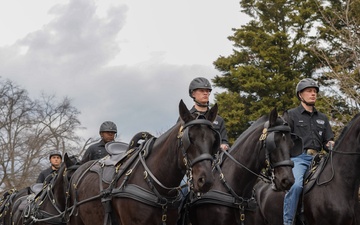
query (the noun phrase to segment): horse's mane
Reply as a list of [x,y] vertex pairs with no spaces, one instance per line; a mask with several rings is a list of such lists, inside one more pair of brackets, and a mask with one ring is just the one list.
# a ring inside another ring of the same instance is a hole
[[352,127],[356,120],[360,117],[360,113],[359,113],[355,115],[351,120],[343,129],[339,137],[335,143],[335,146],[339,145],[338,144],[339,142],[340,144],[348,132],[350,128],[351,127]]
[[265,122],[268,120],[268,116],[266,115],[263,116],[259,118],[259,119],[252,123],[250,127],[245,130],[236,140],[233,145],[234,146],[235,146],[240,142],[241,142],[249,136],[253,131],[258,129],[259,127],[263,127]]
[[179,122],[178,120],[176,124],[175,124],[166,131],[157,137],[158,140],[161,140],[169,136],[170,133],[174,131],[172,130],[175,129],[178,125],[182,123],[180,119]]

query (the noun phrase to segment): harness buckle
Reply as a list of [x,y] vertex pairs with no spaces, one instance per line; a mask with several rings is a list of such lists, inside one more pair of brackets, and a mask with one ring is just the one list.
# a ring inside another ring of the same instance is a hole
[[306,152],[307,156],[308,155],[314,156],[318,154],[318,151],[314,149],[307,149]]
[[267,128],[264,128],[261,135],[259,139],[261,141],[265,140],[267,136]]

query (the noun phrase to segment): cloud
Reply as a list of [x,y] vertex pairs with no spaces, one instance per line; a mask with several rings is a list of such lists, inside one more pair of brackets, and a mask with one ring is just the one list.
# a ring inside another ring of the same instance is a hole
[[39,97],[40,93],[54,94],[58,97],[67,96],[71,98],[75,107],[81,111],[80,120],[87,130],[79,132],[85,139],[92,137],[97,137],[100,124],[104,121],[109,120],[114,121],[118,127],[120,140],[128,141],[138,132],[147,130],[157,136],[174,125],[178,117],[178,104],[182,98],[190,109],[192,101],[188,95],[188,86],[193,77],[202,76],[211,79],[216,73],[210,65],[177,65],[164,62],[167,52],[159,51],[153,51],[150,60],[143,61],[130,66],[119,62],[110,64],[122,50],[118,40],[127,21],[127,15],[129,8],[125,5],[112,6],[103,17],[98,16],[95,2],[88,0],[72,0],[67,3],[55,5],[49,12],[53,17],[49,23],[43,25],[41,29],[36,30],[17,40],[14,44],[0,48],[0,73],[3,77],[8,78],[28,90],[33,99]]

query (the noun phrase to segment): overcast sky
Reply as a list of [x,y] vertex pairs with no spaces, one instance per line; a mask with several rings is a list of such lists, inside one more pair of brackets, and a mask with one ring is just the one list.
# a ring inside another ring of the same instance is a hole
[[[0,26],[2,30],[0,37],[0,75],[2,79],[9,79],[28,91],[33,99],[39,98],[42,92],[50,95],[54,94],[60,99],[66,96],[72,99],[72,103],[81,113],[79,118],[85,130],[78,133],[85,139],[98,136],[98,128],[103,121],[110,120],[118,125],[118,140],[128,142],[137,132],[148,131],[157,136],[174,125],[178,117],[178,104],[182,98],[190,109],[193,103],[188,94],[188,87],[191,79],[200,76],[212,79],[218,72],[212,64],[220,55],[227,56],[232,53],[232,43],[226,38],[233,34],[232,28],[238,28],[247,22],[247,17],[240,12],[239,0],[112,0],[12,0],[2,1],[0,9]],[[214,93],[222,90],[215,89]]]

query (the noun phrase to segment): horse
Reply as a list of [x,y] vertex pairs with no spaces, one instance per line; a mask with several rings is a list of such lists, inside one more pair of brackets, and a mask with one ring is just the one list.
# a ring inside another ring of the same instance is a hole
[[[339,137],[336,141],[333,149],[330,149],[326,156],[322,158],[314,173],[316,176],[309,179],[305,175],[304,180],[303,199],[299,201],[298,213],[296,220],[296,224],[320,225],[349,225],[360,224],[359,215],[359,211],[358,192],[359,188],[360,168],[360,114],[356,114],[342,131]],[[272,191],[269,185],[260,182],[255,185],[256,197],[259,207],[257,211],[252,215],[256,220],[256,225],[268,224],[273,225],[283,224],[283,207],[284,193],[277,193]]]
[[[66,197],[69,183],[71,175],[76,170],[78,166],[77,164],[78,162],[75,156],[70,156],[70,158],[66,152],[64,156],[64,161],[61,165],[56,174],[51,180],[48,184],[39,184],[42,188],[35,194],[24,196],[22,202],[17,208],[14,212],[14,216],[12,224],[15,225],[31,224],[38,225],[63,224],[66,224],[65,212],[66,202]],[[26,207],[20,209],[21,204],[22,204]]]
[[0,225],[2,225],[11,224],[11,223],[13,216],[13,211],[14,205],[16,205],[18,201],[18,199],[20,199],[24,196],[30,195],[32,191],[30,187],[26,187],[19,190],[15,188],[10,189],[5,192],[2,197],[0,201]]
[[178,217],[178,208],[182,199],[180,183],[186,173],[189,178],[190,188],[200,192],[205,192],[210,189],[214,181],[213,171],[214,155],[220,150],[220,135],[213,127],[213,122],[217,115],[218,107],[216,103],[204,116],[200,115],[196,117],[192,115],[182,100],[179,104],[179,112],[180,118],[176,124],[157,138],[152,137],[137,148],[127,150],[124,156],[110,155],[102,159],[85,163],[73,175],[71,182],[69,206],[73,206],[68,225],[115,224],[114,217],[122,225],[176,224]]
[[[198,225],[241,224],[246,223],[251,225],[251,221],[245,217],[245,210],[249,210],[253,208],[253,194],[252,190],[257,178],[260,177],[272,183],[272,186],[278,190],[288,190],[294,182],[294,177],[292,173],[293,162],[290,159],[289,149],[294,145],[289,125],[278,115],[276,108],[274,108],[269,115],[264,115],[255,122],[239,136],[228,152],[224,151],[216,166],[215,178],[215,183],[210,191],[201,195],[197,193],[190,193],[189,198],[185,207],[183,216],[179,224],[187,224]],[[261,173],[264,167],[271,178],[269,178]]]

